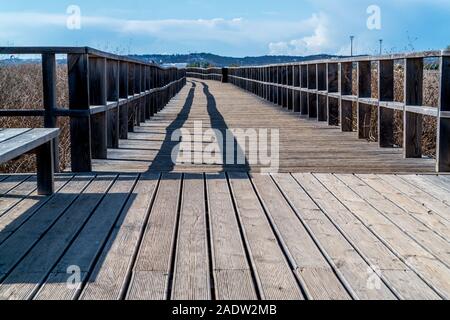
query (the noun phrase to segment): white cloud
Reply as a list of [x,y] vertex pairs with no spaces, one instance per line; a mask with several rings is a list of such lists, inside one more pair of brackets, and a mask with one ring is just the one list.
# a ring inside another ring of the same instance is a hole
[[321,53],[327,51],[333,46],[332,39],[327,16],[322,13],[318,14],[314,14],[309,20],[308,23],[312,28],[312,34],[305,35],[300,38],[293,39],[288,41],[272,42],[269,45],[270,54],[277,55],[305,55]]

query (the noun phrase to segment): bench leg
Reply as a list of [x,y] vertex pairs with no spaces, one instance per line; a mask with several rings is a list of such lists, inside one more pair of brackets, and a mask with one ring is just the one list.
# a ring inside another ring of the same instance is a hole
[[36,153],[37,163],[37,173],[38,195],[50,195],[54,193],[54,168],[53,145],[53,141],[50,141],[38,148]]

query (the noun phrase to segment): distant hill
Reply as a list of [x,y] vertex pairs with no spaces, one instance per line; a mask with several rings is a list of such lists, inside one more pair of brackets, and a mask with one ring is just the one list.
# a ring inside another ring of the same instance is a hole
[[[208,53],[193,53],[191,54],[182,54],[166,55],[156,54],[130,55],[130,57],[148,62],[153,62],[162,65],[174,65],[178,67],[194,66],[197,67],[208,67],[212,66],[216,67],[237,66],[249,66],[300,62],[319,59],[337,58],[340,56],[336,56],[323,54],[307,56],[273,56],[269,55],[256,57],[246,57],[240,58],[220,56]],[[34,63],[40,63],[40,59],[22,59],[12,56],[10,57],[0,58],[0,65],[10,65]],[[65,57],[57,60],[61,64],[67,63]]]
[[210,66],[222,67],[229,66],[239,66],[262,65],[284,63],[289,63],[306,61],[310,60],[331,58],[336,56],[321,54],[322,55],[300,56],[271,56],[269,55],[257,57],[247,57],[241,58],[227,57],[206,53],[194,53],[190,54],[163,55],[159,54],[155,55],[150,54],[140,55],[132,55],[133,58],[140,59],[148,62],[152,61],[159,64],[166,65],[171,64],[189,66],[199,66],[203,67]]

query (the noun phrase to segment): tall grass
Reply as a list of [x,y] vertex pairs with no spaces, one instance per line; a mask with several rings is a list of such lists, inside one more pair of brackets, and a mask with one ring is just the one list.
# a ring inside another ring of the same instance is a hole
[[[28,64],[8,65],[0,65],[0,108],[5,109],[43,109],[42,76],[41,64],[35,63]],[[67,118],[58,118],[58,127],[61,128],[59,149],[60,159],[60,169],[63,170],[70,165],[70,147],[69,122]],[[7,173],[26,173],[35,171],[35,155],[24,155],[24,156],[4,164],[0,164],[0,172]],[[0,117],[0,128],[39,128],[43,126],[43,119],[40,117]],[[62,64],[57,65],[57,103],[59,107],[68,108],[68,93],[67,66]]]

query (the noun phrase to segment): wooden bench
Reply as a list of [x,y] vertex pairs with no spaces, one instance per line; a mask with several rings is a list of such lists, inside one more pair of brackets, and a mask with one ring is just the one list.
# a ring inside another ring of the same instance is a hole
[[0,164],[9,161],[29,152],[35,151],[37,160],[37,175],[38,195],[50,195],[54,193],[54,167],[53,146],[59,134],[59,129],[0,129]]

